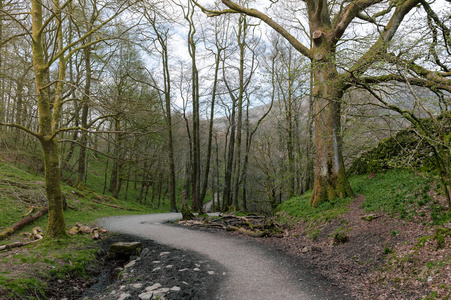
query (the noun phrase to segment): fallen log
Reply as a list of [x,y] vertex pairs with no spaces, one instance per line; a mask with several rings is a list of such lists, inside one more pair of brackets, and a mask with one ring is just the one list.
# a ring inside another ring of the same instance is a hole
[[21,247],[40,241],[43,237],[42,229],[40,227],[36,227],[32,229],[32,234],[35,239],[36,240],[24,242],[16,242],[0,246],[0,251],[9,250],[15,248]]
[[199,218],[192,220],[183,220],[179,221],[180,225],[226,230],[227,231],[234,231],[254,237],[261,237],[270,236],[283,237],[284,233],[284,230],[274,223],[274,221],[263,216],[246,216],[240,217],[232,215],[225,215],[212,219]]
[[11,228],[7,228],[1,233],[0,234],[0,240],[4,240],[5,239],[24,227],[25,226],[31,223],[45,215],[48,211],[48,207],[45,207],[38,211],[36,214],[27,216],[17,223],[12,226]]
[[92,228],[83,224],[79,222],[78,222],[69,230],[68,234],[70,235],[85,234],[92,234],[91,238],[95,240],[100,239],[100,234],[102,233],[106,233],[108,232],[104,229],[95,227],[96,228]]

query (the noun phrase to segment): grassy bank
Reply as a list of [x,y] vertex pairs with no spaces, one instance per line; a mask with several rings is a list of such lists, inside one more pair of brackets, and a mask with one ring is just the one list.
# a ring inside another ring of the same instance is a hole
[[[367,213],[381,211],[387,212],[390,216],[408,220],[412,220],[424,217],[430,216],[430,221],[432,225],[441,225],[451,220],[451,213],[447,212],[445,206],[436,198],[440,197],[440,188],[436,186],[433,180],[425,175],[421,174],[417,174],[406,170],[391,170],[383,174],[377,174],[377,176],[371,178],[367,175],[361,175],[350,177],[350,183],[355,194],[361,194],[366,197],[362,207]],[[345,213],[348,209],[351,199],[337,199],[333,201],[320,204],[317,208],[311,208],[308,203],[312,192],[308,192],[304,195],[292,198],[280,205],[278,209],[280,215],[294,223],[300,221],[329,221]]]
[[[87,276],[90,271],[90,263],[94,260],[99,249],[97,242],[92,240],[90,235],[78,235],[73,237],[65,237],[55,241],[43,241],[28,246],[7,251],[0,252],[0,299],[44,299],[49,282],[53,280]],[[45,203],[44,178],[32,175],[15,166],[0,161],[0,232],[22,219],[31,207],[42,207]],[[81,191],[76,190],[64,184],[62,190],[67,202],[67,208],[65,216],[68,229],[78,221],[86,225],[93,225],[96,220],[102,217],[117,215],[154,213],[159,212],[148,207],[130,201],[126,202],[117,200],[108,196],[100,195],[88,189]],[[45,235],[47,220],[45,216],[24,228],[6,240],[0,241],[0,245],[28,240],[23,234],[31,231],[33,227],[40,226],[43,230]]]

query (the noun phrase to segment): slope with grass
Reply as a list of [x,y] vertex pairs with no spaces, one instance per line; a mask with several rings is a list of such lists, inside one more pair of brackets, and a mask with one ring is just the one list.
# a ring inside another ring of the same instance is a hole
[[403,170],[390,170],[383,174],[355,176],[351,178],[352,189],[359,195],[352,199],[338,199],[333,202],[325,203],[314,209],[308,205],[309,194],[291,199],[279,207],[278,217],[280,221],[290,225],[289,236],[283,239],[269,239],[265,242],[281,247],[290,252],[309,260],[326,276],[340,282],[351,290],[357,299],[451,299],[451,213],[447,210],[445,198],[432,179],[424,175]]
[[[90,272],[90,263],[94,260],[99,248],[96,242],[91,239],[90,235],[78,235],[71,237],[65,237],[55,241],[43,241],[26,247],[0,252],[0,299],[44,299],[49,287],[48,283],[55,280],[72,278],[74,282],[88,276]],[[44,178],[37,176],[31,175],[18,167],[0,160],[0,232],[22,219],[30,207],[42,207],[47,206],[44,185]],[[136,203],[120,201],[110,197],[98,194],[88,189],[81,191],[76,190],[64,184],[62,189],[67,202],[67,209],[65,213],[66,223],[71,227],[77,222],[87,225],[93,225],[94,221],[102,217],[116,215],[152,213],[157,211]],[[0,241],[0,245],[29,240],[23,233],[30,232],[32,228],[38,226],[42,228],[45,236],[47,217],[44,216],[7,239]],[[75,283],[72,288],[77,288]]]

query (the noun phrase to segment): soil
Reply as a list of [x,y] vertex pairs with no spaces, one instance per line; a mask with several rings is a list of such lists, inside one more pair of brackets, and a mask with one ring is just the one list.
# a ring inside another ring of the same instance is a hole
[[[96,265],[89,270],[91,277],[86,279],[68,277],[64,280],[56,280],[49,283],[49,290],[48,299],[63,299],[67,300],[82,299],[93,299],[97,300],[104,299],[126,299],[131,300],[140,299],[139,296],[146,292],[146,288],[158,283],[162,288],[166,288],[170,291],[165,291],[160,299],[183,300],[181,299],[204,300],[211,299],[222,275],[223,271],[221,266],[213,263],[202,256],[188,251],[176,249],[147,240],[143,240],[138,237],[126,235],[113,235],[102,242],[102,250]],[[117,242],[141,242],[141,254],[146,247],[149,251],[141,257],[136,256],[124,257],[113,259],[108,259],[108,249],[110,245]],[[130,261],[135,261],[135,266],[124,268]]]
[[349,290],[355,299],[419,299],[430,297],[426,299],[451,299],[451,239],[447,236],[445,245],[442,249],[438,249],[433,237],[436,228],[416,222],[393,218],[382,212],[372,215],[376,218],[368,222],[361,218],[367,214],[360,207],[364,200],[364,196],[360,195],[351,203],[349,212],[334,221],[316,226],[306,223],[300,223],[288,230],[284,238],[277,238],[271,237],[258,240],[272,247],[276,247],[299,257],[315,266],[316,270],[334,282],[339,282],[341,286]]

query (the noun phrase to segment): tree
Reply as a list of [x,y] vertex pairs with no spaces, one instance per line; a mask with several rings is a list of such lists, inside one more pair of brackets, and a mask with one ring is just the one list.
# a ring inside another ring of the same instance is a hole
[[[253,8],[249,8],[228,0],[221,1],[228,8],[215,11],[202,7],[203,11],[210,16],[215,16],[226,13],[239,13],[254,17],[261,20],[284,37],[293,47],[312,62],[314,85],[313,91],[315,111],[315,149],[316,147],[314,189],[310,202],[314,207],[323,201],[330,200],[336,197],[346,197],[352,195],[352,191],[345,174],[342,151],[341,126],[340,113],[342,97],[346,90],[359,80],[373,80],[378,81],[397,80],[401,78],[375,76],[369,72],[373,65],[389,60],[396,62],[396,56],[388,53],[392,41],[406,16],[419,4],[425,5],[425,0],[405,0],[396,2],[359,0],[351,2],[344,1],[330,2],[326,0],[308,0],[304,1],[305,9],[305,16],[298,18],[293,14],[293,20],[298,20],[301,28],[308,28],[308,36],[303,39],[312,41],[311,47],[306,47],[300,38],[299,32],[292,33],[291,27],[276,21],[264,12]],[[372,33],[377,34],[370,47],[363,48],[362,52],[355,61],[350,57],[345,57],[349,66],[344,68],[346,72],[339,71],[338,62],[341,57],[337,56],[337,50],[345,47],[342,43],[353,43],[357,46],[358,39],[370,38]],[[420,78],[422,84],[436,85],[446,80],[446,74],[435,74],[427,69],[411,67]],[[361,22],[367,24],[373,28],[373,32],[366,36],[366,31],[352,31],[353,26],[359,26]],[[280,2],[276,1],[271,6],[282,6]]]
[[171,100],[172,85],[171,84],[171,75],[169,67],[170,62],[169,61],[168,40],[170,36],[170,28],[159,23],[158,17],[161,17],[153,10],[143,7],[143,16],[153,29],[155,36],[154,42],[157,50],[160,55],[162,72],[163,74],[163,88],[159,90],[163,97],[162,105],[164,106],[167,132],[167,148],[168,162],[169,184],[169,191],[171,210],[173,211],[177,211],[176,202],[176,181],[175,166],[174,151],[173,128]]
[[[118,10],[114,12],[105,20],[75,40],[67,44],[64,39],[65,21],[65,11],[71,2],[65,2],[62,6],[58,0],[47,3],[35,0],[31,0],[31,10],[29,14],[31,18],[31,32],[24,29],[29,35],[32,51],[33,70],[35,77],[36,100],[37,104],[39,125],[39,132],[18,124],[1,124],[20,129],[37,138],[42,146],[45,170],[45,182],[48,204],[49,216],[46,236],[50,238],[64,235],[66,231],[63,209],[63,203],[60,182],[60,155],[58,143],[59,141],[58,134],[75,128],[60,128],[64,101],[67,60],[78,51],[101,41],[98,39],[89,43],[82,44],[88,36],[97,31],[123,11],[124,7],[119,5]],[[52,76],[51,69],[57,63],[56,75],[53,81],[49,80]],[[18,19],[14,20],[24,28],[27,27]]]

